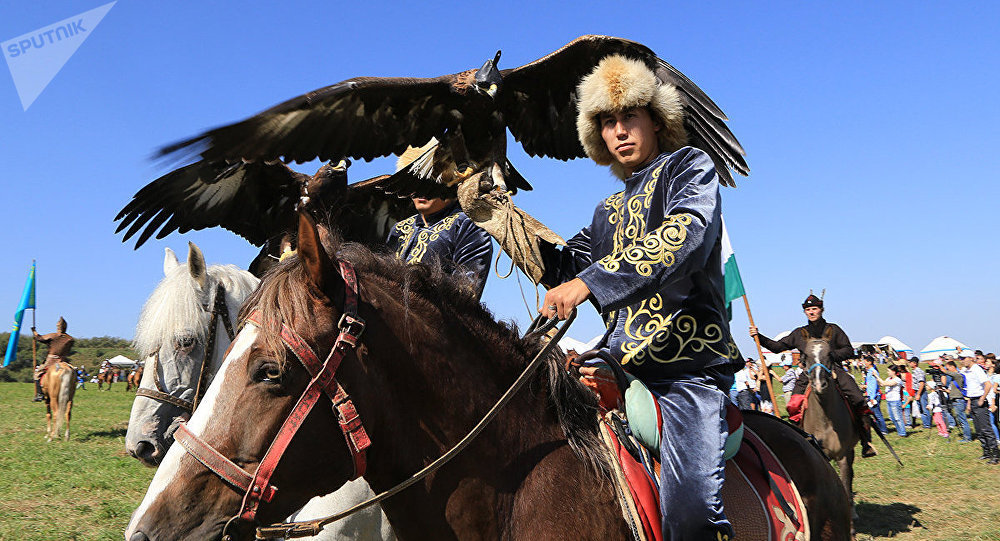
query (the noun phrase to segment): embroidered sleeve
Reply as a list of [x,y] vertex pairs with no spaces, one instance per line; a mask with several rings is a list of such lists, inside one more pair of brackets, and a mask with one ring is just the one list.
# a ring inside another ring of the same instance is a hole
[[399,257],[402,257],[401,251],[408,241],[414,230],[415,217],[411,217],[404,220],[397,222],[394,227],[390,230],[386,243],[389,250],[394,253]]
[[[651,190],[665,191],[668,184],[674,192],[669,198],[664,196],[663,220],[660,225],[640,236],[625,235],[621,240],[616,232],[615,247],[611,254],[590,265],[578,275],[588,286],[603,312],[619,309],[650,297],[669,281],[679,279],[705,267],[720,232],[720,212],[718,206],[718,178],[713,164],[705,152],[689,149],[674,165],[662,169],[663,178],[653,178]],[[630,198],[623,213],[629,224],[623,224],[626,229],[631,225],[632,214],[641,213],[643,209],[632,209],[632,202],[637,198]]]

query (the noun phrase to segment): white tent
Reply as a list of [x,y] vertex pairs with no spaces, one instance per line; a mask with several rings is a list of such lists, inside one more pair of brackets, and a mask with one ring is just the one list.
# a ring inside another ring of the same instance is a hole
[[913,349],[895,337],[887,335],[878,340],[877,344],[885,344],[889,345],[898,352],[905,352],[908,356],[912,356],[914,353]]
[[[793,357],[793,352],[798,351],[793,349],[788,351],[777,353],[771,352],[762,346],[764,361],[768,366],[777,366],[781,365],[788,366],[790,365]],[[789,335],[792,331],[783,331],[774,337],[773,340],[777,341]]]
[[112,366],[122,368],[127,368],[134,369],[137,365],[137,361],[129,359],[122,355],[118,355],[113,358],[107,360]]
[[565,335],[558,343],[560,347],[564,351],[575,350],[576,352],[581,354],[594,348],[603,336],[603,333],[593,338],[587,342],[583,342]]
[[955,339],[945,336],[941,336],[934,339],[921,350],[919,356],[922,361],[927,361],[936,359],[942,354],[946,354],[954,356],[956,353],[956,346],[965,351],[969,347]]

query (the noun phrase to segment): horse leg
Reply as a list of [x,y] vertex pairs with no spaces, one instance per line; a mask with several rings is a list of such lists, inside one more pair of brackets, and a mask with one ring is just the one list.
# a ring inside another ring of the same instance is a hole
[[852,534],[854,530],[852,522],[858,519],[854,501],[853,480],[854,473],[853,466],[855,451],[853,447],[846,452],[842,458],[837,461],[841,480],[845,488],[850,499],[852,523]]
[[72,405],[73,405],[72,400],[68,400],[65,405],[65,429],[64,440],[68,442],[70,438],[70,424]]
[[47,410],[46,417],[47,422],[46,441],[51,443],[52,439],[53,429],[52,423],[53,424],[52,412],[51,403],[51,399],[46,405]]

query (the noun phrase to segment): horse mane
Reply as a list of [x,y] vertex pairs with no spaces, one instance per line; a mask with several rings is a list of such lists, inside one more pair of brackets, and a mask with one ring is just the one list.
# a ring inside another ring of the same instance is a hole
[[143,359],[162,348],[172,349],[176,335],[186,334],[201,342],[207,339],[211,308],[214,303],[218,284],[222,284],[225,290],[226,302],[231,318],[235,318],[242,300],[256,288],[258,281],[252,274],[233,265],[213,265],[207,268],[208,278],[204,292],[194,279],[185,263],[172,269],[159,283],[142,308],[133,343],[135,349]]
[[[378,285],[399,287],[402,291],[406,312],[413,304],[424,302],[434,305],[443,312],[462,318],[507,361],[522,368],[545,346],[539,337],[522,338],[514,322],[500,321],[480,302],[470,279],[462,274],[447,274],[436,264],[408,264],[391,254],[377,254],[361,244],[347,242],[341,245],[337,257],[352,262],[361,283],[363,301],[366,287]],[[598,407],[597,397],[565,369],[563,364],[565,353],[554,347],[545,360],[547,370],[535,376],[548,389],[549,401],[554,406],[561,428],[574,452],[600,477],[611,480],[611,468],[597,421]],[[279,336],[282,322],[291,321],[293,313],[306,313],[310,304],[306,272],[298,257],[292,257],[271,268],[262,280],[261,285],[246,301],[240,313],[241,322],[254,311],[259,311],[259,319],[264,331],[259,338],[263,347],[282,359],[284,347]]]

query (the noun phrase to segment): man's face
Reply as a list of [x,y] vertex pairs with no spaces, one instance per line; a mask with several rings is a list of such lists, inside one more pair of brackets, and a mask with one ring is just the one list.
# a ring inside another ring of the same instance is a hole
[[918,362],[914,360],[912,360],[908,363],[911,369],[912,370],[917,368],[918,366]]
[[654,158],[659,154],[657,133],[662,127],[659,122],[654,121],[646,107],[635,107],[620,112],[608,113],[602,113],[599,118],[602,137],[613,158],[623,166],[626,174],[630,174]]
[[807,318],[810,322],[819,320],[818,319],[822,316],[823,310],[822,308],[813,306],[811,306],[804,309],[805,314]]
[[427,198],[417,197],[412,199],[413,203],[418,213],[424,216],[427,216],[435,213],[445,208],[451,200],[437,198],[429,199]]
[[973,362],[973,358],[971,357],[962,357],[960,360],[959,364],[964,368],[969,368],[972,366]]

